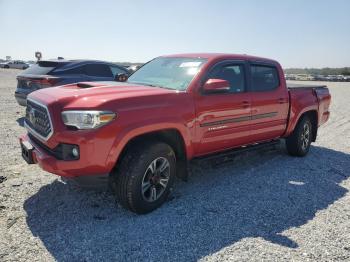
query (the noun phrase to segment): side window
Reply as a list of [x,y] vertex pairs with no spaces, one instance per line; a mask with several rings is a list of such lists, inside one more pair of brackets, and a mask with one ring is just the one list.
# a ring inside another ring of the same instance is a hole
[[84,74],[83,67],[81,66],[77,66],[79,67],[70,68],[72,69],[63,70],[59,70],[59,67],[57,71],[58,72],[55,72],[56,70],[52,73],[57,74],[69,74],[71,75]]
[[230,93],[240,93],[245,91],[245,81],[244,66],[242,65],[223,65],[225,66],[220,66],[216,67],[213,71],[209,73],[209,79],[222,79],[228,81],[230,85]]
[[255,91],[268,91],[276,89],[279,85],[279,77],[278,72],[276,68],[272,66],[258,65],[252,65],[251,68],[252,86],[252,90]]
[[111,72],[112,70],[113,77],[114,77],[119,74],[122,73],[126,74],[126,71],[125,71],[120,68],[116,66],[110,66]]
[[108,65],[100,64],[87,64],[89,65],[85,65],[85,74],[89,76],[102,77],[109,77],[113,78],[113,75],[111,70],[109,66]]

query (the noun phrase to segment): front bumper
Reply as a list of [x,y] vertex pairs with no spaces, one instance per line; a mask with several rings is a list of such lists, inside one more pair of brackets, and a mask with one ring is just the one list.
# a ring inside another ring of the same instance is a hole
[[[79,145],[80,149],[80,158],[77,160],[61,160],[56,157],[49,148],[45,148],[27,134],[20,136],[20,142],[22,150],[22,156],[23,154],[23,144],[32,145],[33,148],[30,148],[30,152],[28,154],[28,158],[32,159],[32,163],[37,164],[44,170],[51,173],[67,178],[72,179],[82,180],[81,177],[87,177],[88,180],[94,176],[102,178],[107,176],[110,172],[110,167],[105,166],[105,159],[101,158],[101,154],[95,148],[95,143],[84,143]],[[25,157],[25,156],[22,157],[30,164]]]

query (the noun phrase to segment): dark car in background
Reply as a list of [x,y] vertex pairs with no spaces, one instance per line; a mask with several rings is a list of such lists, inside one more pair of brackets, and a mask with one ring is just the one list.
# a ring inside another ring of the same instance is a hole
[[92,60],[66,60],[60,59],[58,60],[53,60],[39,61],[27,69],[17,76],[17,88],[15,92],[15,97],[18,103],[23,106],[26,106],[26,98],[28,94],[39,89],[62,85],[79,82],[100,81],[114,81],[118,75],[123,74],[129,75],[130,73],[126,68],[112,63]]

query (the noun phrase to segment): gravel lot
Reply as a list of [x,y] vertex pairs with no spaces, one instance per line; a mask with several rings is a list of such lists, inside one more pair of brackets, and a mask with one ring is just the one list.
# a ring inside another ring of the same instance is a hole
[[292,158],[286,154],[283,145],[275,150],[247,153],[231,162],[212,168],[210,163],[198,162],[191,165],[191,176],[189,182],[177,182],[176,189],[171,198],[163,207],[148,215],[138,216],[124,210],[116,205],[111,193],[80,189],[63,183],[57,176],[42,171],[35,165],[29,166],[21,159],[17,136],[24,132],[23,123],[24,108],[17,105],[13,95],[16,84],[15,77],[20,71],[0,69],[0,142],[1,146],[0,157],[2,161],[0,168],[0,261],[109,261],[192,261],[196,260],[211,261],[279,261],[283,260],[306,261],[350,261],[350,108],[350,83],[329,83],[332,95],[331,120],[320,129],[318,140],[312,147],[309,155],[304,158]]

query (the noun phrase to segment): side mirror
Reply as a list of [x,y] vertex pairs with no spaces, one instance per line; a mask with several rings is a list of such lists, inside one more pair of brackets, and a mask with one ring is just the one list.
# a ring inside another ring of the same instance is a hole
[[227,80],[219,79],[209,79],[205,82],[204,87],[204,91],[208,93],[221,93],[228,92],[230,89],[230,85],[228,81]]
[[129,76],[127,74],[123,73],[120,73],[115,76],[115,81],[122,82],[128,81],[127,80]]

